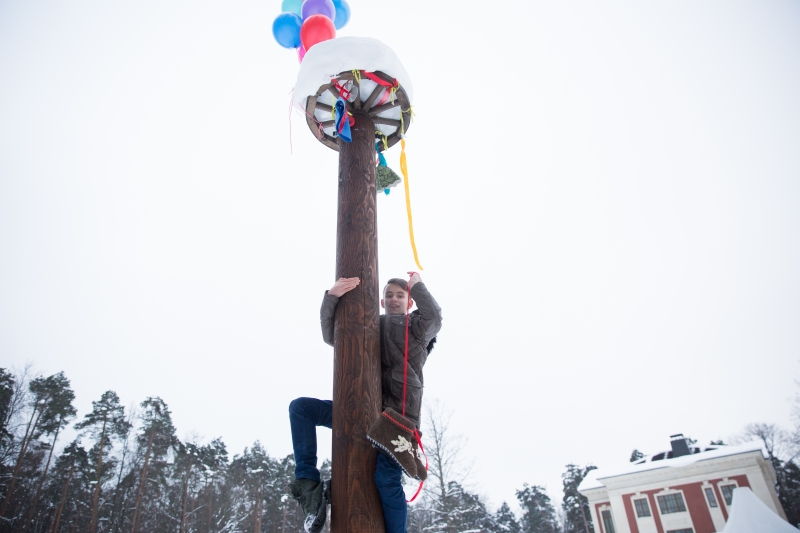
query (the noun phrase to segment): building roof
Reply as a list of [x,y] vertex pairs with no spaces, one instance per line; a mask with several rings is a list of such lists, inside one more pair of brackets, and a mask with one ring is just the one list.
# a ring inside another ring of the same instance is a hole
[[[588,490],[605,487],[603,480],[610,478],[659,469],[684,467],[698,462],[757,451],[761,451],[763,457],[768,459],[768,455],[761,442],[749,442],[744,444],[729,446],[710,446],[701,451],[687,455],[675,458],[665,451],[615,468],[594,470],[588,473],[579,487],[579,491]],[[664,459],[653,459],[660,456]]]

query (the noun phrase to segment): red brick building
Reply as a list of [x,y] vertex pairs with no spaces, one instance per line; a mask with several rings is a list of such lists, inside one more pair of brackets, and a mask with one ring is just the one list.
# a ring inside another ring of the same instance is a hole
[[734,488],[747,487],[770,509],[785,520],[785,515],[775,492],[775,474],[760,443],[751,443],[734,446],[722,446],[690,447],[681,434],[672,437],[672,450],[652,455],[616,469],[602,469],[591,471],[578,490],[589,499],[595,533],[713,533],[722,531],[730,513]]

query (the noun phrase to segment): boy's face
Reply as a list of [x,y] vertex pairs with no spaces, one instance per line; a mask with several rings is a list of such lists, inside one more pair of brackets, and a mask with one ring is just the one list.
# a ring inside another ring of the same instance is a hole
[[388,284],[385,290],[384,297],[381,301],[381,306],[385,309],[387,314],[394,315],[402,315],[406,314],[408,307],[408,295],[406,291],[399,286],[392,284]]

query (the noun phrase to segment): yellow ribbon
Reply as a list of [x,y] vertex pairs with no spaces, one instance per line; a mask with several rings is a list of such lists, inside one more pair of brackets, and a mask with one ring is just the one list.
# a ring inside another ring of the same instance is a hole
[[404,177],[404,183],[406,202],[408,220],[410,240],[415,262],[417,266],[420,270],[424,270],[419,261],[414,236],[412,216],[409,187],[408,173],[405,149],[405,139],[401,137],[401,146],[400,165],[401,171]]
[[415,115],[415,114],[413,110],[413,106],[410,106],[408,110],[403,111],[401,107],[401,114],[400,119],[401,125],[400,130],[400,134],[401,138],[403,136],[405,132],[404,119],[403,117],[404,113],[410,113],[411,122],[413,123]]
[[388,139],[386,135],[382,132],[380,130],[376,130],[376,136],[380,137],[384,147],[384,151],[388,151]]
[[353,75],[353,76],[357,83],[360,83],[361,77],[361,75],[360,70],[357,70],[355,69],[351,71]]

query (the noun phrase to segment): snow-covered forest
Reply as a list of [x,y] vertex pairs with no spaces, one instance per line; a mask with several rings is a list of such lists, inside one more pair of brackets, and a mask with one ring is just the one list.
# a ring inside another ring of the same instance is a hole
[[[258,442],[231,457],[221,437],[205,443],[179,439],[167,404],[159,397],[145,398],[136,409],[124,409],[116,393],[109,390],[94,402],[92,412],[78,413],[73,406],[75,396],[68,378],[62,372],[48,376],[34,374],[29,368],[12,371],[0,367],[0,531],[40,533],[79,532],[303,533],[303,518],[297,504],[285,494],[287,485],[293,478],[293,457],[271,457]],[[556,507],[544,487],[526,483],[515,492],[521,514],[515,513],[506,501],[493,511],[469,467],[463,439],[448,430],[449,415],[435,402],[428,406],[424,432],[430,467],[428,481],[419,500],[410,506],[408,531],[416,533],[593,533],[587,502],[576,489],[593,466],[565,465],[560,506]],[[750,424],[739,437],[762,439],[778,474],[778,492],[791,523],[800,523],[800,424],[791,431],[767,424]],[[58,440],[71,425],[77,438],[68,443]],[[330,463],[322,464],[323,477],[330,476]],[[642,457],[635,449],[630,460]]]

